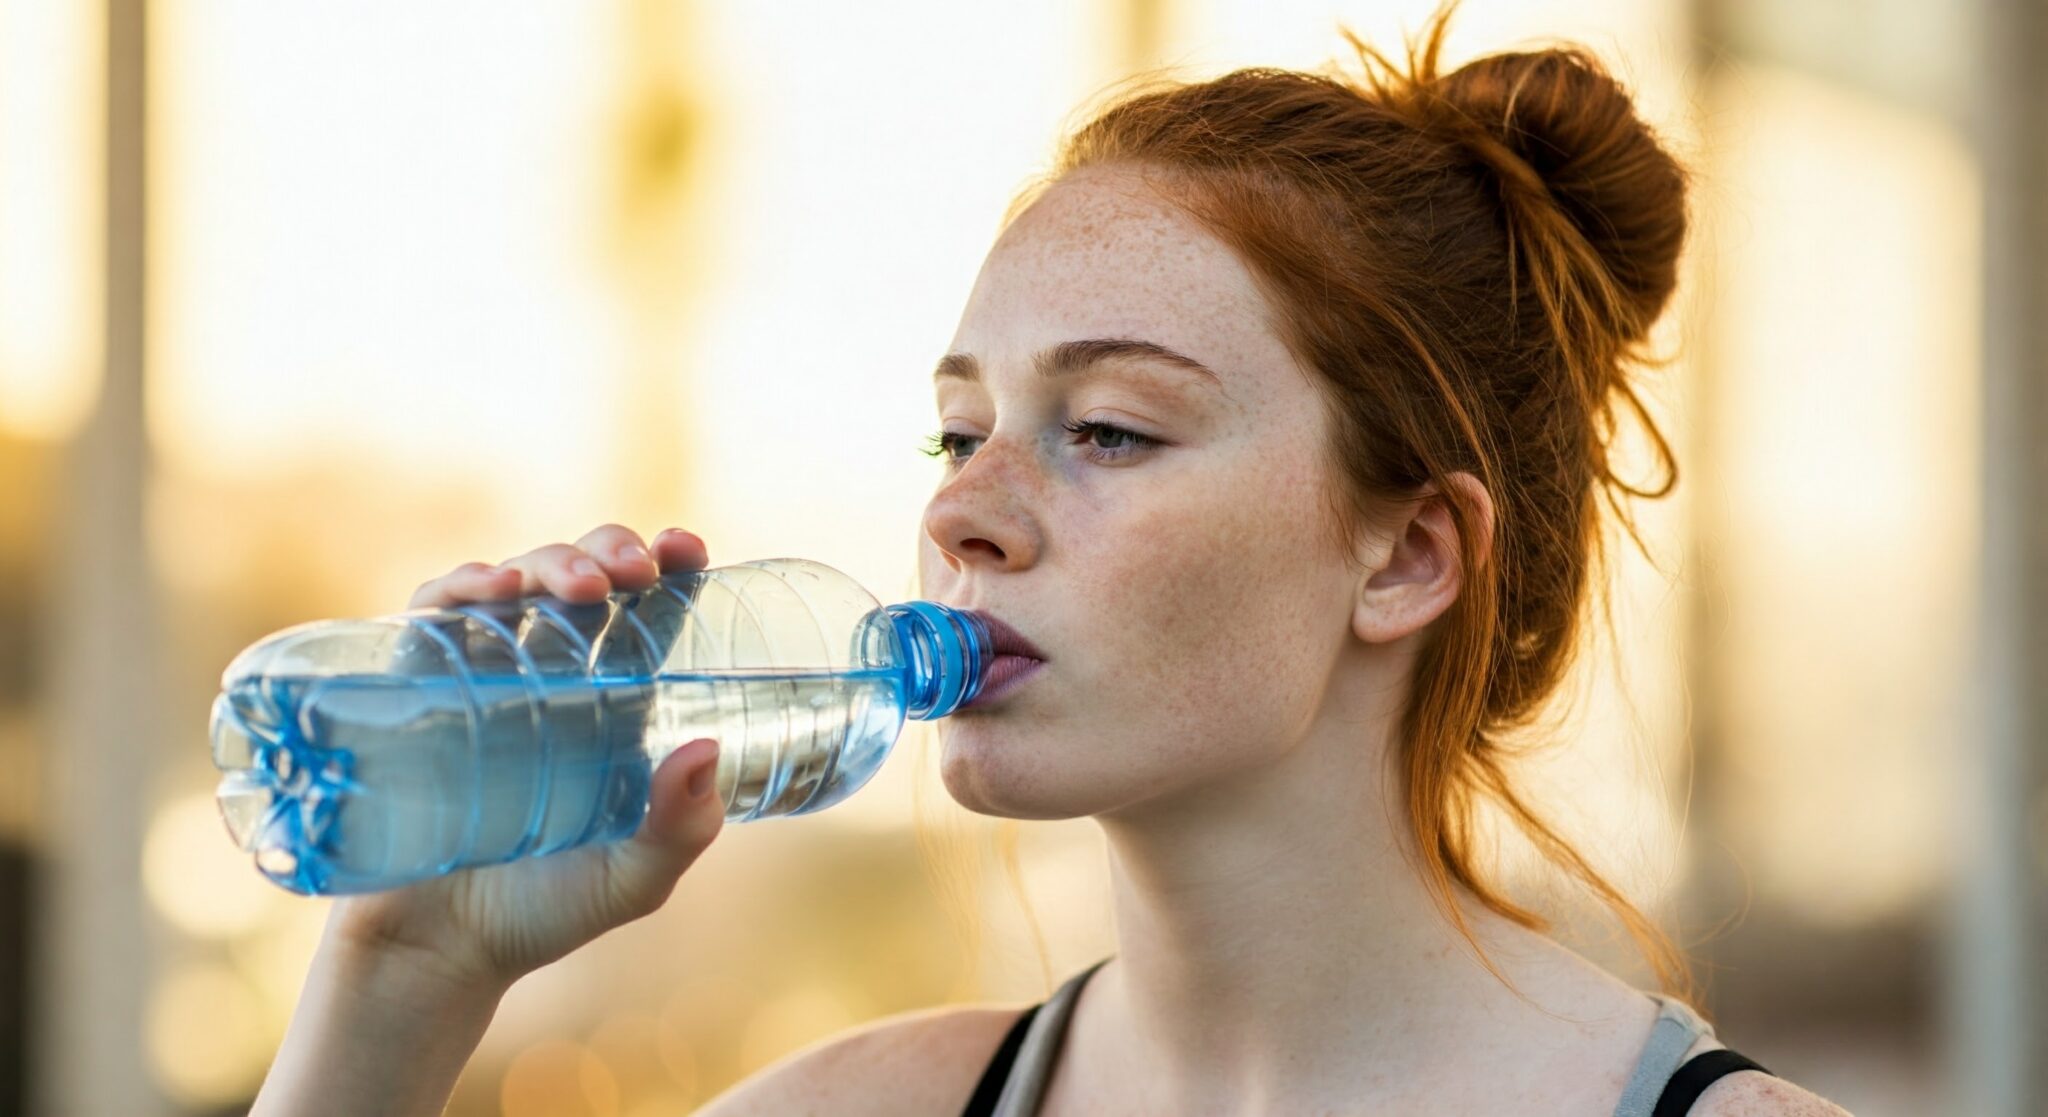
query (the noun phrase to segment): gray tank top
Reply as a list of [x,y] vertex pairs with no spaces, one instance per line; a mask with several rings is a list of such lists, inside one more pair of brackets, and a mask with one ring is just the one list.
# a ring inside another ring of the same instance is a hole
[[[1658,993],[1648,993],[1660,1006],[1659,1016],[1612,1117],[1673,1117],[1684,1114],[1707,1084],[1726,1073],[1747,1069],[1771,1072],[1728,1048],[1702,1053],[1681,1068],[1682,1055],[1702,1036],[1714,1033],[1712,1027],[1684,1002]],[[1105,958],[1069,979],[1046,1001],[1029,1010],[998,1050],[963,1117],[1035,1117],[1074,1006],[1083,985],[1109,958]]]

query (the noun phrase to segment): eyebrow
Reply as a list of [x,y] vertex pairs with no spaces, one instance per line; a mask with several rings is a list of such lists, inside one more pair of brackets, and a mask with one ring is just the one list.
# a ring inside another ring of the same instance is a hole
[[[1135,338],[1088,338],[1062,342],[1041,351],[1033,363],[1041,379],[1054,379],[1079,373],[1103,362],[1116,359],[1148,360],[1204,378],[1219,391],[1223,390],[1220,376],[1202,363],[1164,345]],[[953,380],[980,382],[982,369],[972,354],[953,352],[941,357],[933,377],[934,381]]]

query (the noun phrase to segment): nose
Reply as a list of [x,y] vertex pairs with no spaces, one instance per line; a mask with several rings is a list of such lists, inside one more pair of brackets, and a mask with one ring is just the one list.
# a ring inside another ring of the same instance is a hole
[[[960,464],[927,505],[923,520],[924,531],[949,567],[957,573],[975,566],[997,571],[1023,570],[1036,562],[1041,539],[1034,520],[1020,498],[1026,479],[1019,474],[1030,467],[996,456],[1013,451],[999,439],[990,439]],[[1016,448],[1016,452],[1028,454],[1027,448]]]

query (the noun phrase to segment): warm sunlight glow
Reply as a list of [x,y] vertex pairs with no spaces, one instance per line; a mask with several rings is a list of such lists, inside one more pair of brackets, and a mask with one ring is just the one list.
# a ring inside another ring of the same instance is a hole
[[1961,686],[1977,525],[1971,519],[1974,476],[1978,184],[1962,140],[1944,125],[1810,78],[1755,68],[1727,84],[1736,100],[1716,115],[1747,124],[1727,153],[1725,191],[1732,211],[1719,290],[1725,316],[1715,341],[1724,373],[1725,563],[1736,614],[1726,636],[1732,680],[1725,738],[1739,782],[1725,807],[1754,838],[1756,885],[1810,918],[1830,925],[1856,925],[1911,904],[1937,884],[1944,860],[1943,787],[1962,752],[1952,695]]
[[250,1098],[270,1063],[277,1037],[265,1025],[259,999],[248,983],[228,967],[197,963],[173,971],[153,990],[146,1024],[149,1055],[158,1082],[171,1097],[192,1109],[211,1109]]
[[285,894],[262,878],[245,853],[236,848],[228,834],[210,793],[193,793],[160,807],[148,830],[143,853],[143,882],[158,911],[180,930],[197,937],[222,938],[247,932],[275,914],[287,902]]
[[89,411],[98,382],[104,154],[98,140],[104,112],[104,6],[39,0],[0,0],[0,434],[56,441],[68,436]]
[[592,1050],[582,1044],[555,1038],[535,1044],[516,1056],[502,1078],[500,1094],[503,1117],[617,1117],[619,1110],[618,1088],[611,1072]]
[[488,479],[531,502],[565,498],[609,480],[603,446],[611,402],[619,396],[620,343],[606,292],[596,284],[596,231],[604,204],[601,151],[591,147],[607,116],[605,23],[580,6],[507,10],[460,4],[408,8],[401,23],[342,9],[244,2],[166,7],[151,24],[162,54],[192,63],[166,66],[158,79],[158,179],[153,200],[154,361],[161,388],[150,418],[167,466],[213,478],[248,479],[307,462],[381,461],[426,489]]

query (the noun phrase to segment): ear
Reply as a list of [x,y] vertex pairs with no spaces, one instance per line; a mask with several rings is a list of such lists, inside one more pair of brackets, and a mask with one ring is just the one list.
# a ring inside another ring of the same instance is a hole
[[[1462,590],[1464,571],[1457,530],[1445,496],[1433,485],[1425,485],[1417,502],[1396,506],[1396,515],[1381,525],[1392,529],[1368,541],[1359,554],[1364,566],[1354,605],[1353,631],[1368,643],[1387,643],[1421,630],[1447,610]],[[1474,569],[1483,569],[1491,558],[1494,516],[1492,503],[1483,485],[1469,471],[1451,473],[1446,480],[1464,497],[1477,521],[1478,547],[1473,559]]]

